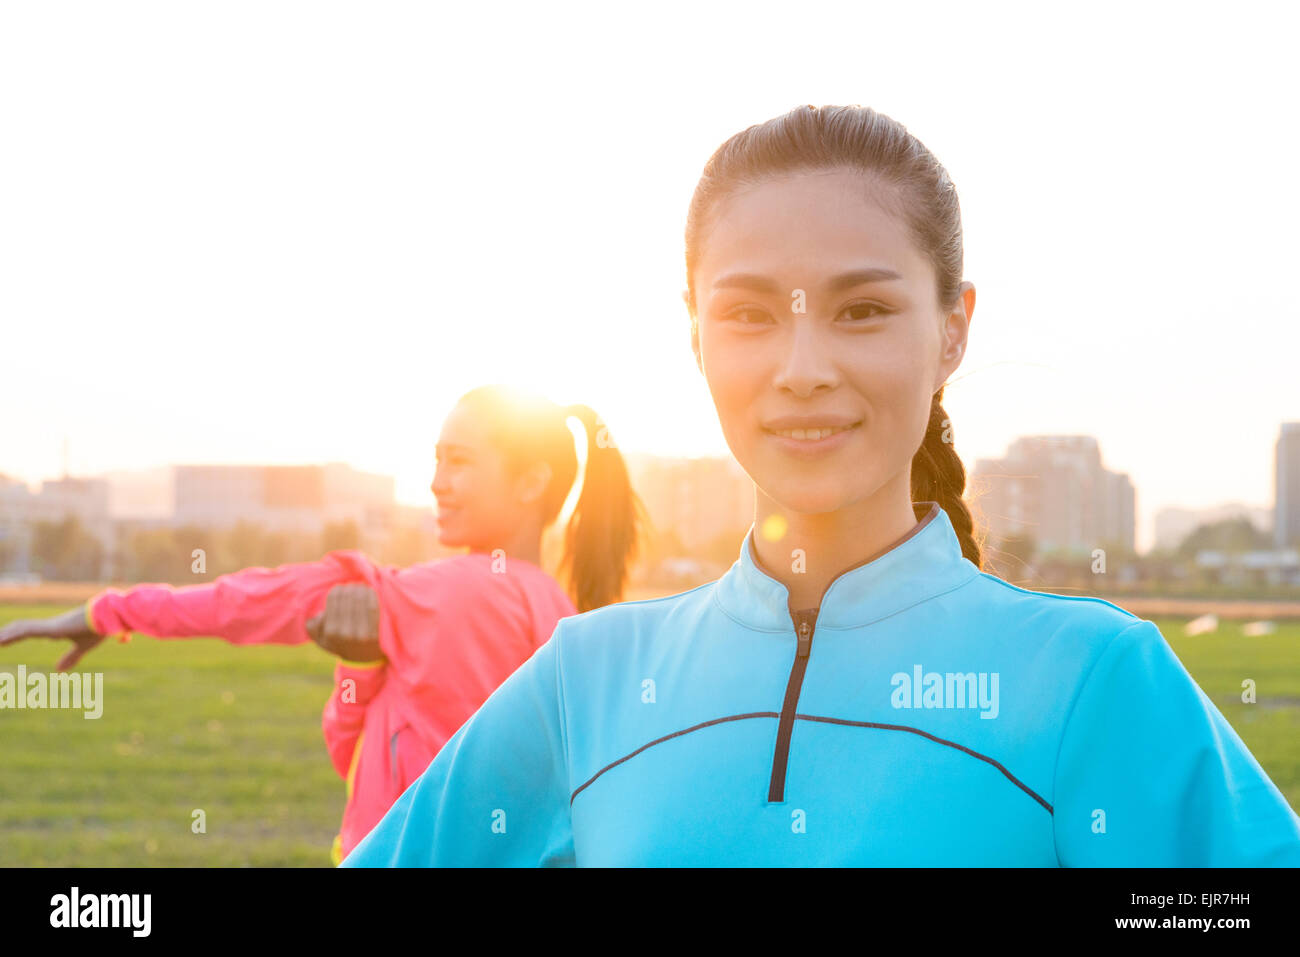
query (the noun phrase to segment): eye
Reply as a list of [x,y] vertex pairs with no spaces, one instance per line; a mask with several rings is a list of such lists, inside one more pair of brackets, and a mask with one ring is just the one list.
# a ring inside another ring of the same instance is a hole
[[848,305],[842,314],[853,320],[866,320],[888,314],[888,310],[876,303],[870,302],[859,302]]
[[[754,326],[763,324],[766,319],[770,318],[765,310],[757,307],[747,305],[738,307],[725,314],[723,319],[735,320],[746,326]],[[756,318],[752,321],[745,321],[742,316],[752,316]]]

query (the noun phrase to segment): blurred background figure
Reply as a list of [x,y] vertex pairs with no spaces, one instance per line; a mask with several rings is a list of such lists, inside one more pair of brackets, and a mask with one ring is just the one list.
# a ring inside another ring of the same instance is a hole
[[[151,584],[102,591],[84,605],[56,618],[17,620],[0,630],[0,646],[36,636],[72,641],[57,668],[66,672],[106,637],[138,631],[161,638],[216,636],[234,644],[295,644],[313,640],[337,657],[335,687],[322,715],[325,741],[334,767],[346,781],[347,803],[331,855],[336,863],[351,850],[493,690],[552,635],[558,619],[620,600],[646,521],[644,507],[630,484],[626,463],[593,410],[583,404],[562,407],[542,397],[493,384],[463,394],[441,427],[434,483],[440,543],[466,553],[402,568],[378,564],[358,550],[334,550],[318,561],[242,570],[192,587]],[[586,458],[579,496],[567,522],[559,571],[565,587],[541,567],[541,541],[577,483],[580,464],[569,419],[578,418],[586,434]]]

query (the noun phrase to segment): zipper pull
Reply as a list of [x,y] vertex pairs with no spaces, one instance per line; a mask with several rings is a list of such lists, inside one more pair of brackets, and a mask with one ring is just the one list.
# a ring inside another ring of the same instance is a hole
[[811,637],[812,629],[810,623],[805,619],[799,623],[797,631],[797,657],[806,658],[810,657]]

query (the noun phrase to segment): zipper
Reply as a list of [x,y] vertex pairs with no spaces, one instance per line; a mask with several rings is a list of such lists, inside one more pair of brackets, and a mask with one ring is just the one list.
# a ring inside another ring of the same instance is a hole
[[778,732],[769,787],[768,802],[773,803],[783,803],[790,742],[797,704],[810,655],[818,608],[795,611],[791,612],[796,640],[795,658],[792,664],[778,725]]

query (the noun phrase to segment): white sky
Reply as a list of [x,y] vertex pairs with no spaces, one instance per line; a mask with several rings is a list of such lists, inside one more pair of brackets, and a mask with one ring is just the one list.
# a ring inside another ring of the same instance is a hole
[[968,355],[944,397],[967,465],[1027,433],[1094,433],[1108,467],[1130,473],[1138,489],[1139,547],[1159,506],[1273,501],[1273,447],[1282,421],[1300,419],[1294,268],[1298,257],[1296,6],[1280,4],[988,4],[644,4],[636,14],[611,5],[273,2],[45,3],[0,6],[0,471],[34,481],[60,473],[66,436],[74,472],[147,467],[173,462],[346,462],[397,477],[399,498],[428,505],[433,440],[457,395],[485,381],[511,381],[596,408],[622,447],[665,454],[727,454],[706,388],[691,356],[683,304],[682,225],[692,189],[707,156],[730,134],[802,103],[870,105],[902,121],[934,151],[957,183],[965,222],[966,274],[978,291]]

